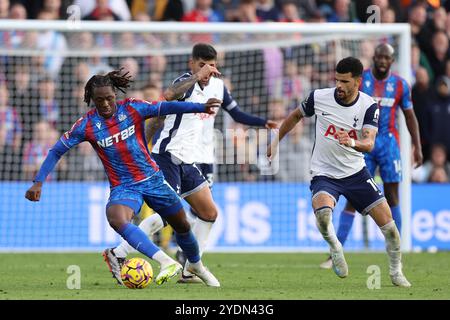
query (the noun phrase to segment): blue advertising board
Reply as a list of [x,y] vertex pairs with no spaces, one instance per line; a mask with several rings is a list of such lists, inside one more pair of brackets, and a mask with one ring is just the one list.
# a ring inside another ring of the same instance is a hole
[[[105,207],[109,194],[108,184],[103,183],[77,183],[73,182],[45,183],[41,201],[34,203],[28,201],[23,197],[30,183],[0,183],[0,251],[96,251],[118,244],[120,238],[108,225],[105,215]],[[215,183],[213,190],[214,197],[219,209],[219,216],[211,234],[209,250],[214,251],[325,251],[327,247],[316,227],[314,215],[311,209],[310,192],[307,184],[287,183]],[[413,249],[428,250],[426,249],[450,250],[450,185],[412,185],[412,205],[411,232]],[[363,218],[357,214],[346,245],[347,250],[364,250]],[[384,238],[376,225],[368,217],[367,221],[370,250],[384,250]],[[345,199],[341,198],[337,206],[333,219],[336,227]]]

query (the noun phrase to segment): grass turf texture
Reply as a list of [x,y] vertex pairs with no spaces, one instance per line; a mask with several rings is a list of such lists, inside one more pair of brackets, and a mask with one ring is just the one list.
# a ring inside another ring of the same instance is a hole
[[[185,299],[221,299],[225,300],[234,299],[281,299],[285,300],[312,299],[450,299],[450,269],[448,265],[450,258],[450,251],[437,253],[415,253],[403,255],[404,273],[412,284],[413,288],[397,288],[391,284],[388,274],[387,256],[382,253],[347,253],[346,257],[349,267],[349,278],[339,279],[332,270],[321,270],[318,265],[326,258],[325,254],[300,253],[278,254],[247,253],[243,254],[206,254],[204,258],[205,263],[221,282],[221,288],[209,288],[201,284],[176,284],[176,278],[161,286],[153,284],[142,290],[132,290],[117,285],[108,270],[100,254],[85,253],[31,254],[0,254],[1,281],[0,286],[0,299],[132,299],[168,299],[172,300]],[[68,290],[66,284],[69,275],[66,268],[71,265],[79,265],[81,272],[81,289]],[[365,272],[370,265],[378,265],[381,271],[381,288],[372,290],[367,288],[367,279],[371,275]],[[155,278],[159,270],[155,263],[151,261]]]

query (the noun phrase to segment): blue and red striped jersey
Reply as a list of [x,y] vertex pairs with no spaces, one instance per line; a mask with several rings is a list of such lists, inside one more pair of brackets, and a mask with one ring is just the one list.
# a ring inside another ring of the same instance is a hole
[[95,108],[91,110],[84,116],[77,120],[70,130],[61,136],[61,141],[66,147],[71,148],[84,141],[88,141],[96,151],[102,162],[111,185],[113,187],[123,184],[132,184],[143,180],[151,176],[160,169],[150,155],[145,138],[144,126],[145,120],[150,117],[159,115],[161,102],[157,102],[151,103],[146,101],[136,100],[132,98],[117,102],[117,109],[114,115],[107,119],[99,116]]
[[413,107],[411,97],[411,92],[406,80],[397,75],[392,73],[384,80],[377,80],[373,75],[370,69],[366,69],[363,73],[360,91],[361,91],[371,96],[378,104],[380,112],[378,126],[378,135],[386,135],[390,133],[394,135],[399,142],[397,114],[400,107],[403,109],[410,109]]

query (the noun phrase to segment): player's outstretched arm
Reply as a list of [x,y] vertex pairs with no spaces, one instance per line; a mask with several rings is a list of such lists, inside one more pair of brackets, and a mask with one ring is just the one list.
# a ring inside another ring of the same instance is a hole
[[207,77],[211,75],[215,76],[219,76],[220,74],[216,67],[205,64],[199,71],[188,78],[182,80],[174,83],[165,90],[163,94],[164,98],[168,101],[178,100],[196,83],[201,79]]
[[414,167],[416,168],[422,165],[423,161],[422,147],[421,147],[418,122],[413,109],[403,109],[406,124],[409,132],[411,136],[413,147]]
[[271,158],[273,153],[277,150],[279,141],[281,141],[287,133],[289,133],[295,126],[303,117],[303,115],[300,110],[301,109],[297,108],[291,112],[288,116],[282,123],[280,127],[279,131],[275,138],[273,140],[270,146],[268,146],[267,151],[267,156],[269,159]]
[[214,112],[213,108],[221,107],[222,100],[215,98],[211,98],[205,103],[197,103],[174,101],[164,101],[160,103],[160,105],[157,116],[159,117],[171,114],[192,113],[204,113],[213,114]]
[[356,140],[350,137],[346,131],[338,131],[336,135],[340,144],[350,147],[360,152],[366,153],[371,152],[373,148],[375,143],[375,139],[377,132],[377,128],[368,127],[364,127],[362,131],[362,140]]
[[277,129],[278,125],[275,121],[271,120],[266,120],[242,111],[237,104],[233,109],[229,110],[225,109],[236,122],[251,126],[266,127],[264,128],[271,129]]
[[58,142],[49,150],[48,154],[34,180],[34,184],[27,190],[25,196],[28,200],[33,201],[38,201],[40,200],[42,185],[48,175],[54,168],[59,160],[69,149],[59,139]]

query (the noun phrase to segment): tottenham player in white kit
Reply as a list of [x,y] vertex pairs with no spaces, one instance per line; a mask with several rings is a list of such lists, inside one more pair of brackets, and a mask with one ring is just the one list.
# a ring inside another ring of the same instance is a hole
[[[147,139],[151,139],[162,123],[163,126],[152,149],[152,156],[163,172],[166,180],[178,194],[188,202],[195,217],[190,221],[193,232],[199,244],[200,254],[204,252],[211,228],[217,217],[218,212],[212,197],[211,189],[214,158],[214,125],[215,113],[211,118],[200,114],[192,114],[188,116],[176,117],[169,116],[162,120],[155,119],[148,124]],[[193,101],[197,102],[206,101],[212,96],[223,101],[220,106],[236,121],[248,125],[269,128],[277,128],[277,124],[273,121],[259,118],[241,111],[237,103],[231,96],[222,79],[215,77],[221,75],[217,68],[217,51],[209,44],[199,43],[194,46],[189,64],[191,71],[179,76],[164,93],[165,100]],[[116,270],[120,269],[120,261],[133,249],[124,240],[117,248],[105,250],[105,254],[108,258],[111,266],[116,265]],[[148,234],[153,234],[164,226],[164,222],[159,215],[151,215],[139,225]],[[187,271],[187,261],[180,282],[187,283],[201,282],[200,279]]]
[[340,60],[336,67],[336,87],[317,90],[313,91],[305,101],[284,120],[280,128],[279,137],[272,144],[268,151],[269,159],[281,140],[303,117],[316,116],[316,139],[311,160],[311,167],[312,179],[310,187],[312,194],[312,204],[316,217],[316,224],[323,237],[329,244],[334,272],[341,278],[348,277],[348,268],[341,243],[337,239],[332,222],[332,213],[340,195],[344,195],[362,215],[369,214],[380,228],[385,238],[387,252],[389,259],[389,271],[391,280],[394,285],[402,287],[410,287],[411,285],[402,273],[400,245],[400,236],[385,198],[373,180],[365,165],[363,153],[373,150],[377,130],[379,111],[375,102],[370,96],[358,90],[362,78],[363,66],[359,60],[351,57]]

